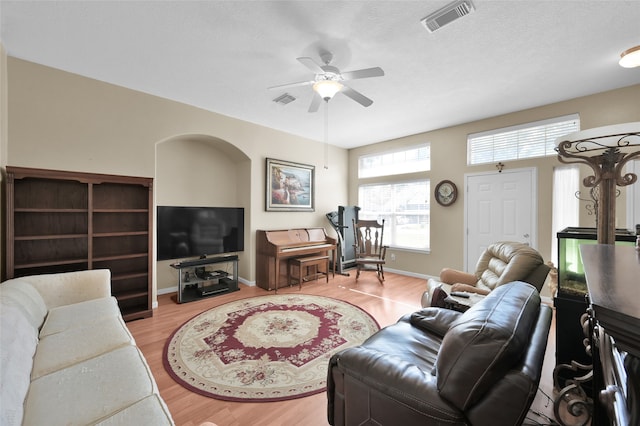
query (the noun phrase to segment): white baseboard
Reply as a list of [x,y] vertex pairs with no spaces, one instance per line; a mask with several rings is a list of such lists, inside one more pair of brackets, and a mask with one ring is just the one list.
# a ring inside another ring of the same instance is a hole
[[239,276],[238,281],[248,286],[252,287],[256,286],[256,282],[254,281],[249,281],[240,277]]
[[421,278],[427,280],[430,278],[437,278],[437,277],[429,275],[410,272],[402,270],[398,270],[390,268],[388,268],[385,264],[384,270],[389,272],[394,273],[400,275],[408,276],[416,278]]
[[176,293],[178,289],[178,288],[176,285],[175,287],[171,287],[160,289],[157,290],[157,294],[160,295],[162,295],[172,293]]

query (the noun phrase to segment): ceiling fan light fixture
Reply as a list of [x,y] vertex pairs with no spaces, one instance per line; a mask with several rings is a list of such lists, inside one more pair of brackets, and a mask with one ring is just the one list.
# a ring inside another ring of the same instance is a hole
[[330,100],[333,96],[343,88],[343,85],[339,81],[331,80],[321,80],[313,83],[313,90],[315,91],[326,101]]
[[640,66],[640,44],[627,50],[621,53],[621,58],[619,61],[619,65],[626,68],[632,68]]

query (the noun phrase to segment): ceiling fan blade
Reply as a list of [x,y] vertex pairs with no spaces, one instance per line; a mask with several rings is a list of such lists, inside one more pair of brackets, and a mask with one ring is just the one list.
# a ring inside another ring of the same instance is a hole
[[345,85],[341,91],[341,92],[348,97],[366,107],[370,106],[373,102],[373,101],[359,92]]
[[308,112],[310,113],[317,112],[319,108],[320,104],[322,100],[321,96],[316,92],[314,90],[312,101],[309,107]]
[[314,81],[304,81],[300,82],[290,83],[287,84],[272,86],[267,89],[280,89],[294,87],[310,85],[316,82]]
[[367,78],[374,77],[384,76],[384,72],[380,67],[370,68],[364,69],[345,72],[341,73],[343,80],[347,80]]
[[309,57],[300,57],[296,59],[305,66],[315,74],[322,74],[325,72],[321,66],[316,61]]

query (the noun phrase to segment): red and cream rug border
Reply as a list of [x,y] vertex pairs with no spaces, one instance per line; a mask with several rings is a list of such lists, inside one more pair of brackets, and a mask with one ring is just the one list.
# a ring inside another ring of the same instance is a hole
[[322,392],[326,389],[327,366],[330,356],[344,348],[359,345],[380,328],[375,319],[364,310],[348,302],[323,296],[300,294],[260,296],[237,300],[212,308],[193,317],[177,329],[166,342],[163,357],[164,367],[174,380],[191,391],[213,398],[232,401],[270,402],[298,398]]

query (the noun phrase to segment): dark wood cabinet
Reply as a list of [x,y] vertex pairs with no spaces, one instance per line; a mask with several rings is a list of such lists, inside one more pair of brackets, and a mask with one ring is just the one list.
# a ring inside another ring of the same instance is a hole
[[[580,247],[586,245],[595,245],[597,241],[597,228],[575,227],[568,227],[557,233],[558,249],[558,289],[554,299],[554,305],[556,309],[556,365],[569,364],[573,361],[586,365],[592,364],[592,356],[586,352],[584,342],[584,334],[581,319],[589,306],[586,299],[587,291],[587,286],[585,274],[585,266],[580,255]],[[615,244],[632,247],[635,243],[636,236],[630,231],[623,229],[616,229]],[[574,377],[572,372],[568,370],[559,370],[559,376],[564,384],[565,379]],[[586,389],[590,389],[591,384],[582,384]]]
[[590,337],[594,355],[593,375],[594,387],[592,398],[594,402],[594,412],[591,424],[598,425],[612,424],[617,426],[640,425],[640,307],[638,300],[640,265],[640,251],[624,246],[604,245],[581,246],[589,297],[589,312],[592,323]]
[[152,316],[151,272],[152,222],[152,178],[145,178],[12,167],[7,167],[6,191],[6,279],[36,274],[65,272],[88,269],[110,269],[112,278],[112,294],[116,297],[125,321]]

